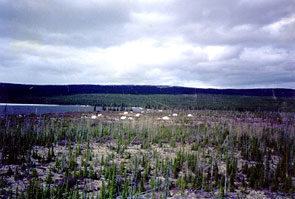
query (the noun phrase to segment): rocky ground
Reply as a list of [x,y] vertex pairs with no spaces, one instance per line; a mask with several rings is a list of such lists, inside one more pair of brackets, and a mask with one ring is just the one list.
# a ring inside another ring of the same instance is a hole
[[[76,157],[77,168],[81,168],[88,152],[90,149],[91,159],[88,163],[99,175],[97,179],[83,178],[75,179],[74,185],[82,192],[86,183],[89,194],[95,193],[100,191],[103,178],[99,172],[105,167],[101,165],[101,159],[109,157],[118,167],[122,163],[126,169],[132,168],[133,161],[132,157],[137,155],[144,156],[150,160],[152,172],[156,166],[156,157],[162,160],[168,158],[172,159],[176,158],[176,153],[181,150],[185,153],[199,154],[200,157],[204,157],[201,162],[205,167],[212,158],[217,162],[220,173],[225,173],[225,159],[219,159],[217,150],[212,143],[195,152],[191,150],[195,141],[187,139],[183,145],[178,139],[173,147],[168,141],[162,140],[158,144],[154,144],[147,148],[143,148],[143,141],[137,136],[133,137],[131,143],[125,146],[123,153],[116,153],[117,140],[112,141],[112,134],[102,140],[94,139],[89,143],[71,142],[71,148],[69,148],[69,143],[66,139],[55,143],[50,147],[46,146],[34,146],[30,160],[33,166],[29,169],[25,168],[20,164],[0,164],[1,188],[4,194],[0,197],[5,198],[10,190],[14,192],[17,188],[20,193],[26,191],[29,181],[37,175],[39,182],[45,184],[50,173],[53,185],[56,186],[63,184],[65,179],[63,169],[69,167],[69,165],[64,165],[57,170],[56,161],[62,161],[76,152],[74,151],[79,147],[81,151]],[[84,121],[90,130],[94,127],[101,128],[102,123],[107,126],[117,121],[119,125],[124,125],[124,128],[145,129],[162,126],[181,126],[185,132],[187,128],[205,129],[207,134],[212,133],[215,128],[222,123],[226,124],[227,128],[238,134],[247,131],[257,134],[263,132],[265,128],[280,128],[281,125],[288,129],[290,126],[284,126],[286,121],[286,117],[274,117],[258,116],[253,113],[240,114],[228,112],[200,111],[181,112],[169,111],[160,111],[135,113],[131,112],[118,112],[106,111],[98,113],[76,113],[63,115],[62,118],[66,120],[69,118],[78,122]],[[270,198],[292,198],[286,194],[263,189],[255,189],[249,188],[245,190],[241,187],[241,182],[237,181],[235,191],[226,193],[227,198],[255,198],[259,199]],[[177,188],[172,188],[169,192],[169,198],[181,199],[182,198],[220,198],[220,194],[217,189],[212,193],[199,190],[191,190],[187,189],[183,192]],[[246,161],[241,155],[240,151],[233,151],[233,157],[237,158],[238,175],[242,175],[241,170]],[[60,120],[61,116],[52,115],[42,116],[47,117],[53,122]],[[43,161],[52,149],[55,157],[50,161]],[[278,163],[278,158],[273,154],[271,167],[276,167]],[[154,193],[154,197],[159,198],[166,194],[162,191],[158,191]],[[152,196],[152,191],[141,197],[147,198]],[[189,169],[185,168],[179,174],[182,175]],[[249,166],[257,164],[254,162],[248,161]],[[170,181],[176,182],[175,178]],[[166,179],[162,178],[162,183]],[[209,154],[208,158],[205,156]]]

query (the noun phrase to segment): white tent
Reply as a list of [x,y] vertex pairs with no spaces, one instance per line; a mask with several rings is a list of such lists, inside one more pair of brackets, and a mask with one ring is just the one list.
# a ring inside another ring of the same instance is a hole
[[164,120],[169,120],[171,119],[167,116],[165,116],[161,118]]

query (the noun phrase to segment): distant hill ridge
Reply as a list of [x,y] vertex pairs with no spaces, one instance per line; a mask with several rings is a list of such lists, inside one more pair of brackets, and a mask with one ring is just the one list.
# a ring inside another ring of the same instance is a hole
[[0,102],[8,101],[12,98],[27,97],[45,97],[66,95],[83,94],[96,94],[100,93],[119,94],[140,94],[144,95],[161,94],[167,94],[178,95],[185,94],[189,95],[200,94],[216,94],[231,95],[254,96],[272,97],[279,98],[288,98],[295,97],[295,90],[291,89],[276,88],[272,89],[263,89],[265,88],[257,89],[211,89],[195,88],[172,86],[163,86],[141,85],[30,85],[22,84],[0,83]]

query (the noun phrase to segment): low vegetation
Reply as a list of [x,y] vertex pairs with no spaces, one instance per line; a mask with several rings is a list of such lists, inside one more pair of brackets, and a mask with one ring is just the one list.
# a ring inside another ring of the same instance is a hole
[[[155,110],[136,117],[134,112],[126,114],[126,120],[120,120],[121,112],[103,111],[101,116],[91,120],[92,113],[84,114],[80,113],[61,115],[25,116],[13,115],[2,117],[0,121],[0,156],[1,160],[0,175],[0,197],[5,198],[134,198],[185,198],[191,194],[198,196],[205,194],[212,198],[230,196],[234,198],[244,198],[248,195],[263,194],[267,197],[271,195],[286,197],[293,197],[295,189],[295,147],[294,126],[295,118],[293,113],[220,111],[179,111],[175,114],[170,110],[159,112]],[[163,116],[168,116],[169,120],[162,120]]]
[[67,105],[69,104],[88,105],[110,107],[139,107],[137,106],[156,109],[171,109],[194,110],[216,110],[249,111],[274,111],[295,112],[295,102],[294,98],[259,97],[249,96],[228,95],[212,94],[182,95],[148,95],[114,94],[79,94],[75,95],[71,95],[47,97],[24,97],[11,100],[9,101],[15,103],[63,104]]

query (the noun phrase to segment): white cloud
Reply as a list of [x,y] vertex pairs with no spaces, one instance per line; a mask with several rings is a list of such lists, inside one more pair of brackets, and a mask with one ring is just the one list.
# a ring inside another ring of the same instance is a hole
[[117,0],[105,1],[85,0],[87,1],[69,0],[54,1],[46,0],[41,2],[28,0],[18,1],[0,1],[0,82],[8,82],[49,84],[91,83],[96,84],[158,84],[203,87],[215,87],[219,88],[230,87],[295,87],[295,67],[294,31],[295,21],[290,0],[257,1],[243,0],[244,1],[214,0],[203,1],[187,0],[181,1],[169,0],[157,1],[153,0],[129,1]]
[[266,46],[268,47],[254,48],[245,48],[243,52],[240,57],[241,62],[242,61],[255,62],[263,64],[276,63],[282,63],[286,59],[287,53],[285,50],[281,49],[273,49],[272,47]]
[[135,22],[146,23],[151,23],[149,24],[156,23],[162,23],[167,22],[171,20],[171,16],[165,15],[158,13],[149,13],[145,12],[147,13],[132,13],[132,18],[133,18]]

